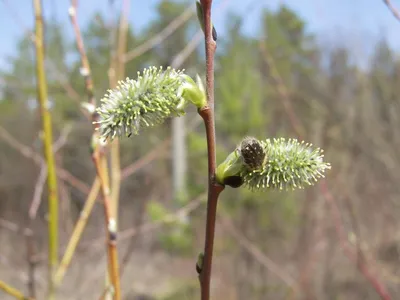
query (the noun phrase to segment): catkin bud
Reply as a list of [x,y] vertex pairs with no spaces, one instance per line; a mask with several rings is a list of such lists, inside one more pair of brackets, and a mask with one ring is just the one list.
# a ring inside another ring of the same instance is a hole
[[239,149],[244,160],[244,163],[248,169],[253,170],[258,168],[261,167],[264,161],[265,156],[265,152],[261,144],[256,138],[252,137],[248,137],[244,138],[239,147]]

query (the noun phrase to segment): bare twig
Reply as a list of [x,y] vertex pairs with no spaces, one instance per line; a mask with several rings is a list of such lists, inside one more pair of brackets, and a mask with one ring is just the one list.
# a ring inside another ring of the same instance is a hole
[[0,290],[2,290],[6,293],[20,300],[33,300],[33,298],[27,297],[19,291],[16,289],[10,286],[4,282],[0,280]]
[[47,170],[46,165],[47,164],[43,163],[42,164],[38,178],[34,189],[33,198],[29,209],[29,213],[28,214],[30,219],[32,220],[36,218],[37,211],[39,207],[41,202],[41,198],[43,193],[43,189],[47,178]]
[[54,143],[53,145],[53,149],[54,153],[56,153],[61,150],[61,149],[67,142],[68,137],[71,132],[73,128],[72,124],[68,124],[62,129],[61,133],[58,138]]
[[265,42],[261,40],[259,44],[261,52],[263,55],[264,60],[270,71],[270,75],[273,80],[274,85],[279,95],[286,113],[291,123],[294,130],[299,137],[304,136],[304,130],[297,117],[291,104],[290,97],[289,93],[274,63],[273,59],[270,54],[265,45]]
[[18,225],[10,221],[0,218],[0,226],[15,233],[17,233],[25,236],[25,238],[27,249],[28,273],[28,288],[30,297],[35,297],[35,282],[34,277],[35,267],[37,262],[37,258],[35,257],[35,253],[33,237],[33,231],[29,228],[25,228],[25,229]]
[[183,24],[190,19],[194,12],[194,6],[190,5],[184,12],[172,21],[160,32],[152,38],[149,39],[145,42],[132,50],[128,52],[123,56],[121,58],[125,63],[143,54],[157,45],[161,43],[178,29]]
[[364,276],[370,283],[374,288],[378,295],[384,300],[390,300],[392,299],[385,286],[381,283],[379,279],[375,276],[371,272],[366,260],[364,259],[359,260],[357,255],[349,244],[346,236],[344,228],[336,202],[334,198],[329,191],[325,180],[321,182],[321,191],[323,192],[324,196],[331,208],[331,211],[334,219],[336,231],[339,237],[340,242],[343,250],[349,259],[353,261]]
[[383,0],[383,1],[389,9],[395,18],[399,21],[400,21],[400,13],[394,6],[391,2],[390,0]]
[[198,45],[202,40],[203,34],[201,30],[199,30],[193,37],[190,41],[173,59],[171,65],[175,68],[179,68],[196,48]]
[[[198,208],[203,201],[206,194],[201,194],[193,200],[186,205],[174,212],[167,215],[160,220],[156,222],[152,222],[144,224],[138,227],[122,230],[119,234],[119,242],[123,242],[137,235],[147,233],[159,228],[163,225],[169,223],[173,222],[182,218],[188,215],[193,211]],[[100,238],[84,243],[83,247],[92,249],[101,246],[104,241]]]
[[3,228],[15,233],[18,233],[22,234],[24,229],[15,223],[5,219],[1,218],[0,219],[0,227],[4,227]]
[[112,286],[108,285],[104,288],[104,289],[99,299],[99,300],[103,300],[107,298],[105,297],[110,293],[112,293],[113,289],[112,291]]
[[[130,176],[145,166],[150,163],[155,159],[163,155],[167,152],[168,149],[166,149],[171,143],[171,138],[167,138],[161,142],[156,146],[149,152],[144,156],[140,158],[123,169],[121,173],[121,177],[123,180]],[[199,119],[195,119],[192,123],[188,125],[188,129],[191,130],[195,128],[199,125],[201,121]]]
[[295,279],[291,275],[287,273],[278,265],[269,258],[254,244],[239,232],[235,227],[231,221],[226,218],[221,217],[219,222],[226,231],[248,252],[262,265],[269,270],[283,281],[287,285],[294,290],[298,289]]
[[[33,160],[37,165],[41,166],[44,161],[41,155],[36,152],[31,148],[21,143],[10,135],[1,125],[0,128],[0,137],[6,142],[14,149],[18,151],[19,153],[25,157]],[[56,171],[58,176],[63,180],[67,182],[80,191],[84,194],[86,194],[89,192],[90,188],[88,185],[74,176],[68,171],[59,167],[58,167]]]
[[1,138],[6,142],[14,149],[21,153],[24,157],[32,159],[36,164],[40,165],[43,161],[43,160],[42,156],[29,147],[21,143],[17,140],[10,134],[8,133],[6,129],[1,126],[0,127],[0,138]]
[[41,165],[40,172],[35,186],[32,201],[28,213],[29,220],[27,222],[27,226],[24,231],[25,240],[26,244],[27,255],[28,273],[28,288],[30,297],[35,297],[35,272],[36,268],[35,251],[35,247],[34,234],[32,228],[31,230],[33,220],[37,217],[37,211],[40,205],[42,197],[43,191],[44,186],[47,178],[47,172],[46,163],[43,161]]
[[80,55],[81,61],[81,65],[82,65],[80,70],[81,74],[84,78],[85,82],[85,86],[88,97],[88,102],[95,106],[95,101],[90,67],[88,59],[86,53],[83,41],[81,34],[80,28],[77,21],[77,0],[72,0],[70,10],[69,8],[69,13],[74,32],[78,50]]
[[28,273],[28,283],[27,281],[28,286],[29,296],[33,298],[35,298],[36,292],[35,284],[35,280],[36,260],[34,259],[35,253],[35,248],[33,234],[32,230],[31,230],[27,228],[24,232],[25,236],[27,251]]
[[56,285],[60,284],[69,266],[75,251],[84,229],[85,229],[87,222],[92,210],[96,200],[98,194],[100,189],[100,182],[98,177],[96,177],[95,181],[94,181],[90,192],[85,202],[85,204],[80,214],[78,221],[77,221],[66,249],[62,258],[59,266],[55,274],[55,281],[54,279]]

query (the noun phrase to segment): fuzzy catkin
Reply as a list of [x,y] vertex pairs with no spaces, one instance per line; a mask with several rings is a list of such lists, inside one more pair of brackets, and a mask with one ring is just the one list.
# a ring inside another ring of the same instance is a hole
[[[244,185],[253,190],[272,188],[283,190],[299,188],[304,188],[305,185],[313,185],[319,178],[323,178],[325,170],[330,169],[330,164],[323,161],[323,150],[319,148],[312,148],[312,144],[297,141],[296,139],[285,140],[283,137],[278,139],[259,141],[264,151],[262,152],[263,158],[263,162],[256,168],[250,167],[246,167],[240,172],[244,182]],[[261,161],[252,159],[254,161]]]
[[177,71],[169,67],[165,71],[161,68],[151,67],[142,71],[141,75],[138,71],[138,78],[134,80],[128,78],[124,81],[120,81],[115,89],[109,91],[101,101],[101,105],[97,110],[99,115],[98,128],[100,134],[104,140],[111,140],[118,136],[126,136],[137,135],[141,128],[154,126],[163,122],[167,117],[185,114],[179,107],[183,100],[181,87],[184,81],[183,75],[183,71]]

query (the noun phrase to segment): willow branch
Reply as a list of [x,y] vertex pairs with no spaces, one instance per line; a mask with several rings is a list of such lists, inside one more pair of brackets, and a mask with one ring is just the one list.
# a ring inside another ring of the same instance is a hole
[[113,300],[121,300],[120,288],[119,271],[117,250],[116,246],[117,242],[117,234],[115,217],[112,214],[109,183],[108,185],[106,177],[104,170],[102,158],[100,153],[100,149],[93,152],[92,158],[96,168],[96,170],[100,180],[101,192],[103,198],[105,217],[105,221],[107,225],[108,263],[108,270],[114,290]]
[[0,280],[0,290],[2,290],[6,293],[15,298],[21,300],[34,300],[33,298],[27,297],[19,291],[16,289],[10,286],[4,282]]
[[114,300],[121,300],[117,247],[116,248],[117,238],[116,221],[112,213],[110,197],[110,189],[106,159],[104,155],[104,150],[100,144],[99,137],[96,133],[96,129],[97,113],[95,112],[96,102],[94,95],[92,77],[89,62],[85,50],[83,41],[77,19],[77,0],[72,0],[69,14],[74,31],[77,45],[81,60],[81,73],[84,78],[86,91],[90,105],[91,103],[93,110],[92,115],[92,121],[94,125],[94,132],[92,138],[94,144],[92,150],[92,159],[96,169],[97,175],[99,177],[104,209],[105,220],[107,235],[108,270],[114,292],[113,297]]
[[68,243],[62,259],[58,268],[55,274],[55,284],[58,285],[60,284],[69,266],[86,225],[95,203],[100,189],[100,182],[98,177],[96,177],[89,194],[85,202],[85,204],[80,214],[78,221],[77,221],[71,236]]
[[[118,40],[116,58],[111,60],[111,68],[115,68],[114,72],[109,72],[115,74],[115,76],[110,76],[110,87],[113,89],[118,81],[123,79],[125,75],[125,62],[119,58],[124,56],[127,46],[128,28],[129,30],[128,21],[128,15],[130,7],[130,0],[123,0],[122,6],[119,26],[118,35]],[[111,145],[111,196],[112,214],[116,217],[116,221],[118,221],[118,212],[120,191],[121,179],[120,152],[120,146],[119,139],[115,139]]]
[[57,184],[57,180],[54,155],[52,147],[52,130],[51,117],[48,107],[49,109],[47,90],[47,85],[44,62],[45,60],[44,50],[43,21],[41,4],[40,0],[34,0],[35,20],[35,34],[36,56],[36,61],[37,91],[40,108],[44,138],[44,151],[47,167],[48,202],[49,208],[49,233],[48,231],[49,239],[49,296],[50,298],[54,297],[54,292],[53,278],[55,269],[58,263],[58,205]]
[[212,35],[211,8],[212,4],[212,0],[201,0],[204,19],[205,46],[206,56],[206,84],[207,106],[199,110],[199,114],[203,119],[205,125],[207,142],[208,166],[208,190],[207,211],[205,237],[204,258],[199,270],[199,278],[201,290],[201,300],[210,300],[210,285],[212,266],[212,262],[217,206],[219,194],[223,191],[224,186],[218,184],[214,181],[216,165],[216,143],[215,132],[214,109],[214,59],[216,48],[216,42]]

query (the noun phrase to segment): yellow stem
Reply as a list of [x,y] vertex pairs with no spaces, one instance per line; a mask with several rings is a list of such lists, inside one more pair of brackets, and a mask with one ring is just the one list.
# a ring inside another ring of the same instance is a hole
[[[118,42],[116,58],[112,59],[111,66],[114,70],[115,76],[110,77],[110,87],[114,88],[118,80],[122,80],[125,75],[125,63],[122,59],[125,54],[127,46],[127,42],[128,24],[127,16],[129,9],[130,1],[125,0],[122,7],[119,26],[118,35]],[[120,144],[118,138],[111,145],[111,175],[112,180],[111,191],[112,215],[115,217],[116,223],[118,220],[118,211],[120,191],[121,178],[120,159]]]
[[100,182],[99,177],[96,177],[86,201],[84,206],[80,214],[79,219],[76,224],[65,251],[64,255],[56,272],[54,280],[55,285],[59,285],[64,277],[65,274],[69,266],[79,241],[86,226],[89,217],[91,213],[97,198],[100,188]]
[[16,289],[10,286],[4,282],[0,280],[0,290],[2,290],[6,293],[12,296],[17,299],[24,300],[33,300],[33,298],[27,297],[19,291]]
[[41,4],[40,0],[33,0],[35,15],[35,34],[36,56],[37,64],[36,68],[37,80],[37,94],[39,103],[42,122],[42,126],[44,137],[44,151],[48,172],[48,176],[47,180],[48,186],[49,226],[48,224],[49,232],[49,277],[49,297],[51,300],[54,296],[54,292],[53,275],[58,263],[58,206],[57,181],[55,163],[52,147],[52,129],[51,116],[48,107],[49,107],[47,91],[47,84],[45,72],[44,61],[45,61],[44,54],[43,21]]

